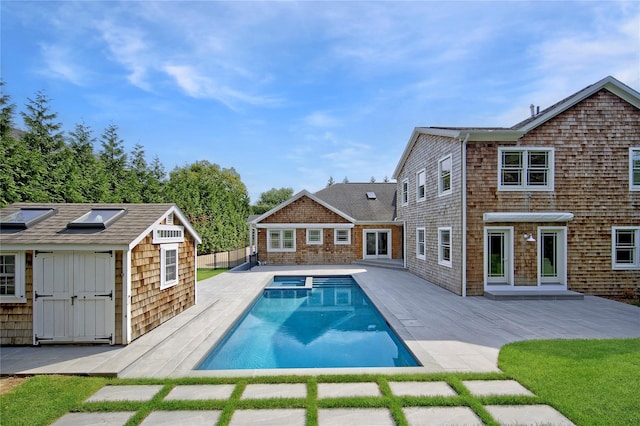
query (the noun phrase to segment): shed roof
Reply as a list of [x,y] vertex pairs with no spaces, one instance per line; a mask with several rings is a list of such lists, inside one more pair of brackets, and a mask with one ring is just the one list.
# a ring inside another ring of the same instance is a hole
[[[199,236],[179,209],[173,204],[102,204],[54,203],[15,203],[0,210],[0,220],[24,208],[51,208],[56,209],[56,213],[37,223],[23,230],[9,229],[0,229],[0,245],[130,245],[148,233],[152,227],[159,223],[172,212],[179,218],[181,223],[185,226],[185,230],[192,234],[198,243],[202,242]],[[126,213],[104,229],[96,228],[68,229],[67,224],[81,217],[93,209],[125,209]]]

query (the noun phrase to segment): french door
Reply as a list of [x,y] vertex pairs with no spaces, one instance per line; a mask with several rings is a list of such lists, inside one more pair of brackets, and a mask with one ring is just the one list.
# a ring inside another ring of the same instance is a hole
[[506,285],[513,285],[513,228],[486,228],[485,239],[485,278],[487,286]]
[[391,230],[364,230],[364,259],[372,259],[391,258]]
[[566,266],[567,262],[566,245],[566,228],[562,227],[540,227],[538,231],[538,239],[539,243],[538,250],[538,279],[539,285],[544,286],[554,285],[558,286],[566,286]]

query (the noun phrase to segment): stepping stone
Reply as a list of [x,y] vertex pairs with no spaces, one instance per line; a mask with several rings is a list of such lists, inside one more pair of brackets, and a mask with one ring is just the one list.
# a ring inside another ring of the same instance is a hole
[[115,385],[111,386],[105,386],[85,401],[86,402],[122,401],[150,401],[163,387],[163,385],[130,385],[124,386]]
[[347,408],[343,409],[318,409],[318,426],[342,426],[346,425],[381,426],[393,426],[396,424],[388,409],[380,408]]
[[471,380],[469,381],[463,381],[464,386],[470,391],[472,395],[477,396],[504,395],[516,396],[533,396],[535,395],[515,380]]
[[281,398],[307,398],[307,387],[305,383],[298,383],[296,384],[251,384],[246,386],[241,399],[258,399]]
[[229,426],[280,426],[284,425],[291,426],[302,426],[306,425],[306,409],[257,409],[255,410],[236,410],[233,414]]
[[178,385],[172,389],[168,395],[163,400],[224,400],[229,399],[236,386],[234,385]]
[[484,407],[495,420],[502,425],[520,425],[525,426],[529,425],[533,426],[538,425],[567,426],[576,426],[559,412],[547,405],[495,405]]
[[432,397],[446,397],[457,396],[457,393],[445,382],[388,382],[393,395],[400,396]]
[[216,424],[220,415],[220,411],[213,411],[195,410],[193,411],[155,411],[150,413],[141,424],[141,426],[160,426],[162,425],[171,426],[183,424],[191,426],[212,426]]
[[120,426],[125,424],[136,412],[100,412],[98,413],[70,413],[66,414],[56,421],[52,426],[66,426],[89,425]]
[[318,384],[318,399],[327,398],[352,397],[381,396],[381,394],[377,383],[369,382],[363,383],[322,383]]
[[446,426],[462,425],[475,426],[482,426],[483,422],[474,412],[471,408],[467,407],[408,407],[403,409],[407,421],[410,426]]

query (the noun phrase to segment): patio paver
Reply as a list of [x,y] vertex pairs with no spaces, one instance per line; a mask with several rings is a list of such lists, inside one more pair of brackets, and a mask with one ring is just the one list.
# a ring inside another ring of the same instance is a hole
[[337,426],[352,425],[375,426],[393,426],[396,424],[392,417],[388,409],[374,408],[365,409],[361,408],[344,408],[342,409],[318,409],[318,422],[319,426]]
[[284,425],[291,426],[304,426],[306,423],[306,409],[262,409],[248,410],[236,410],[233,414],[229,426],[280,426]]
[[229,398],[235,388],[235,385],[178,385],[172,389],[168,395],[163,400],[225,400]]
[[515,380],[470,380],[468,381],[463,381],[464,386],[470,391],[472,395],[477,396],[504,395],[517,396],[533,396],[535,395]]
[[178,425],[201,426],[211,426],[216,424],[220,416],[221,412],[216,410],[209,411],[201,410],[195,411],[156,411],[152,412],[145,418],[141,424],[141,426],[173,426]]
[[302,383],[296,384],[253,384],[247,385],[242,395],[241,399],[258,399],[281,398],[307,398],[307,389],[306,384]]
[[575,426],[573,423],[552,407],[545,405],[517,405],[511,406],[495,405],[493,406],[485,406],[488,412],[502,425],[534,426],[541,425],[564,426]]
[[410,382],[388,382],[389,386],[393,394],[397,396],[421,396],[432,397],[441,396],[446,397],[453,396],[457,396],[457,393],[445,382],[419,382],[414,381]]
[[402,409],[410,426],[455,426],[459,425],[476,426],[480,426],[484,424],[479,417],[468,407],[410,407]]
[[362,383],[322,383],[318,384],[318,399],[327,398],[356,397],[381,396],[381,394],[377,383],[369,382]]
[[83,425],[88,426],[92,425],[111,426],[120,426],[125,424],[136,412],[99,412],[97,413],[68,413],[63,416],[54,423],[53,426],[74,426]]
[[122,385],[120,386],[105,386],[99,390],[85,401],[86,402],[124,401],[149,401],[164,387],[161,385]]

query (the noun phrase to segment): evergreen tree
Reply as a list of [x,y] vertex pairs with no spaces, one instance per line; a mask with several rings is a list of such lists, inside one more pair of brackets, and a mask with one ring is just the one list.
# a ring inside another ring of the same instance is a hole
[[126,177],[127,156],[124,150],[123,143],[118,134],[118,127],[114,124],[110,124],[104,131],[101,137],[102,150],[99,157],[103,164],[107,186],[107,190],[101,202],[107,202],[116,203],[123,202],[127,198]]
[[252,206],[252,210],[253,214],[262,214],[266,212],[292,197],[293,193],[293,188],[281,188],[279,189],[273,188],[265,192],[261,193],[260,198],[256,204],[257,205]]
[[73,165],[70,171],[69,179],[72,183],[65,197],[71,202],[99,202],[106,197],[107,191],[107,183],[103,166],[96,156],[94,150],[96,139],[93,135],[93,130],[88,126],[83,123],[76,125],[74,131],[69,132],[68,142],[73,160]]
[[331,175],[328,181],[327,186],[328,187],[329,187],[333,185],[334,184],[335,184],[334,178]]

